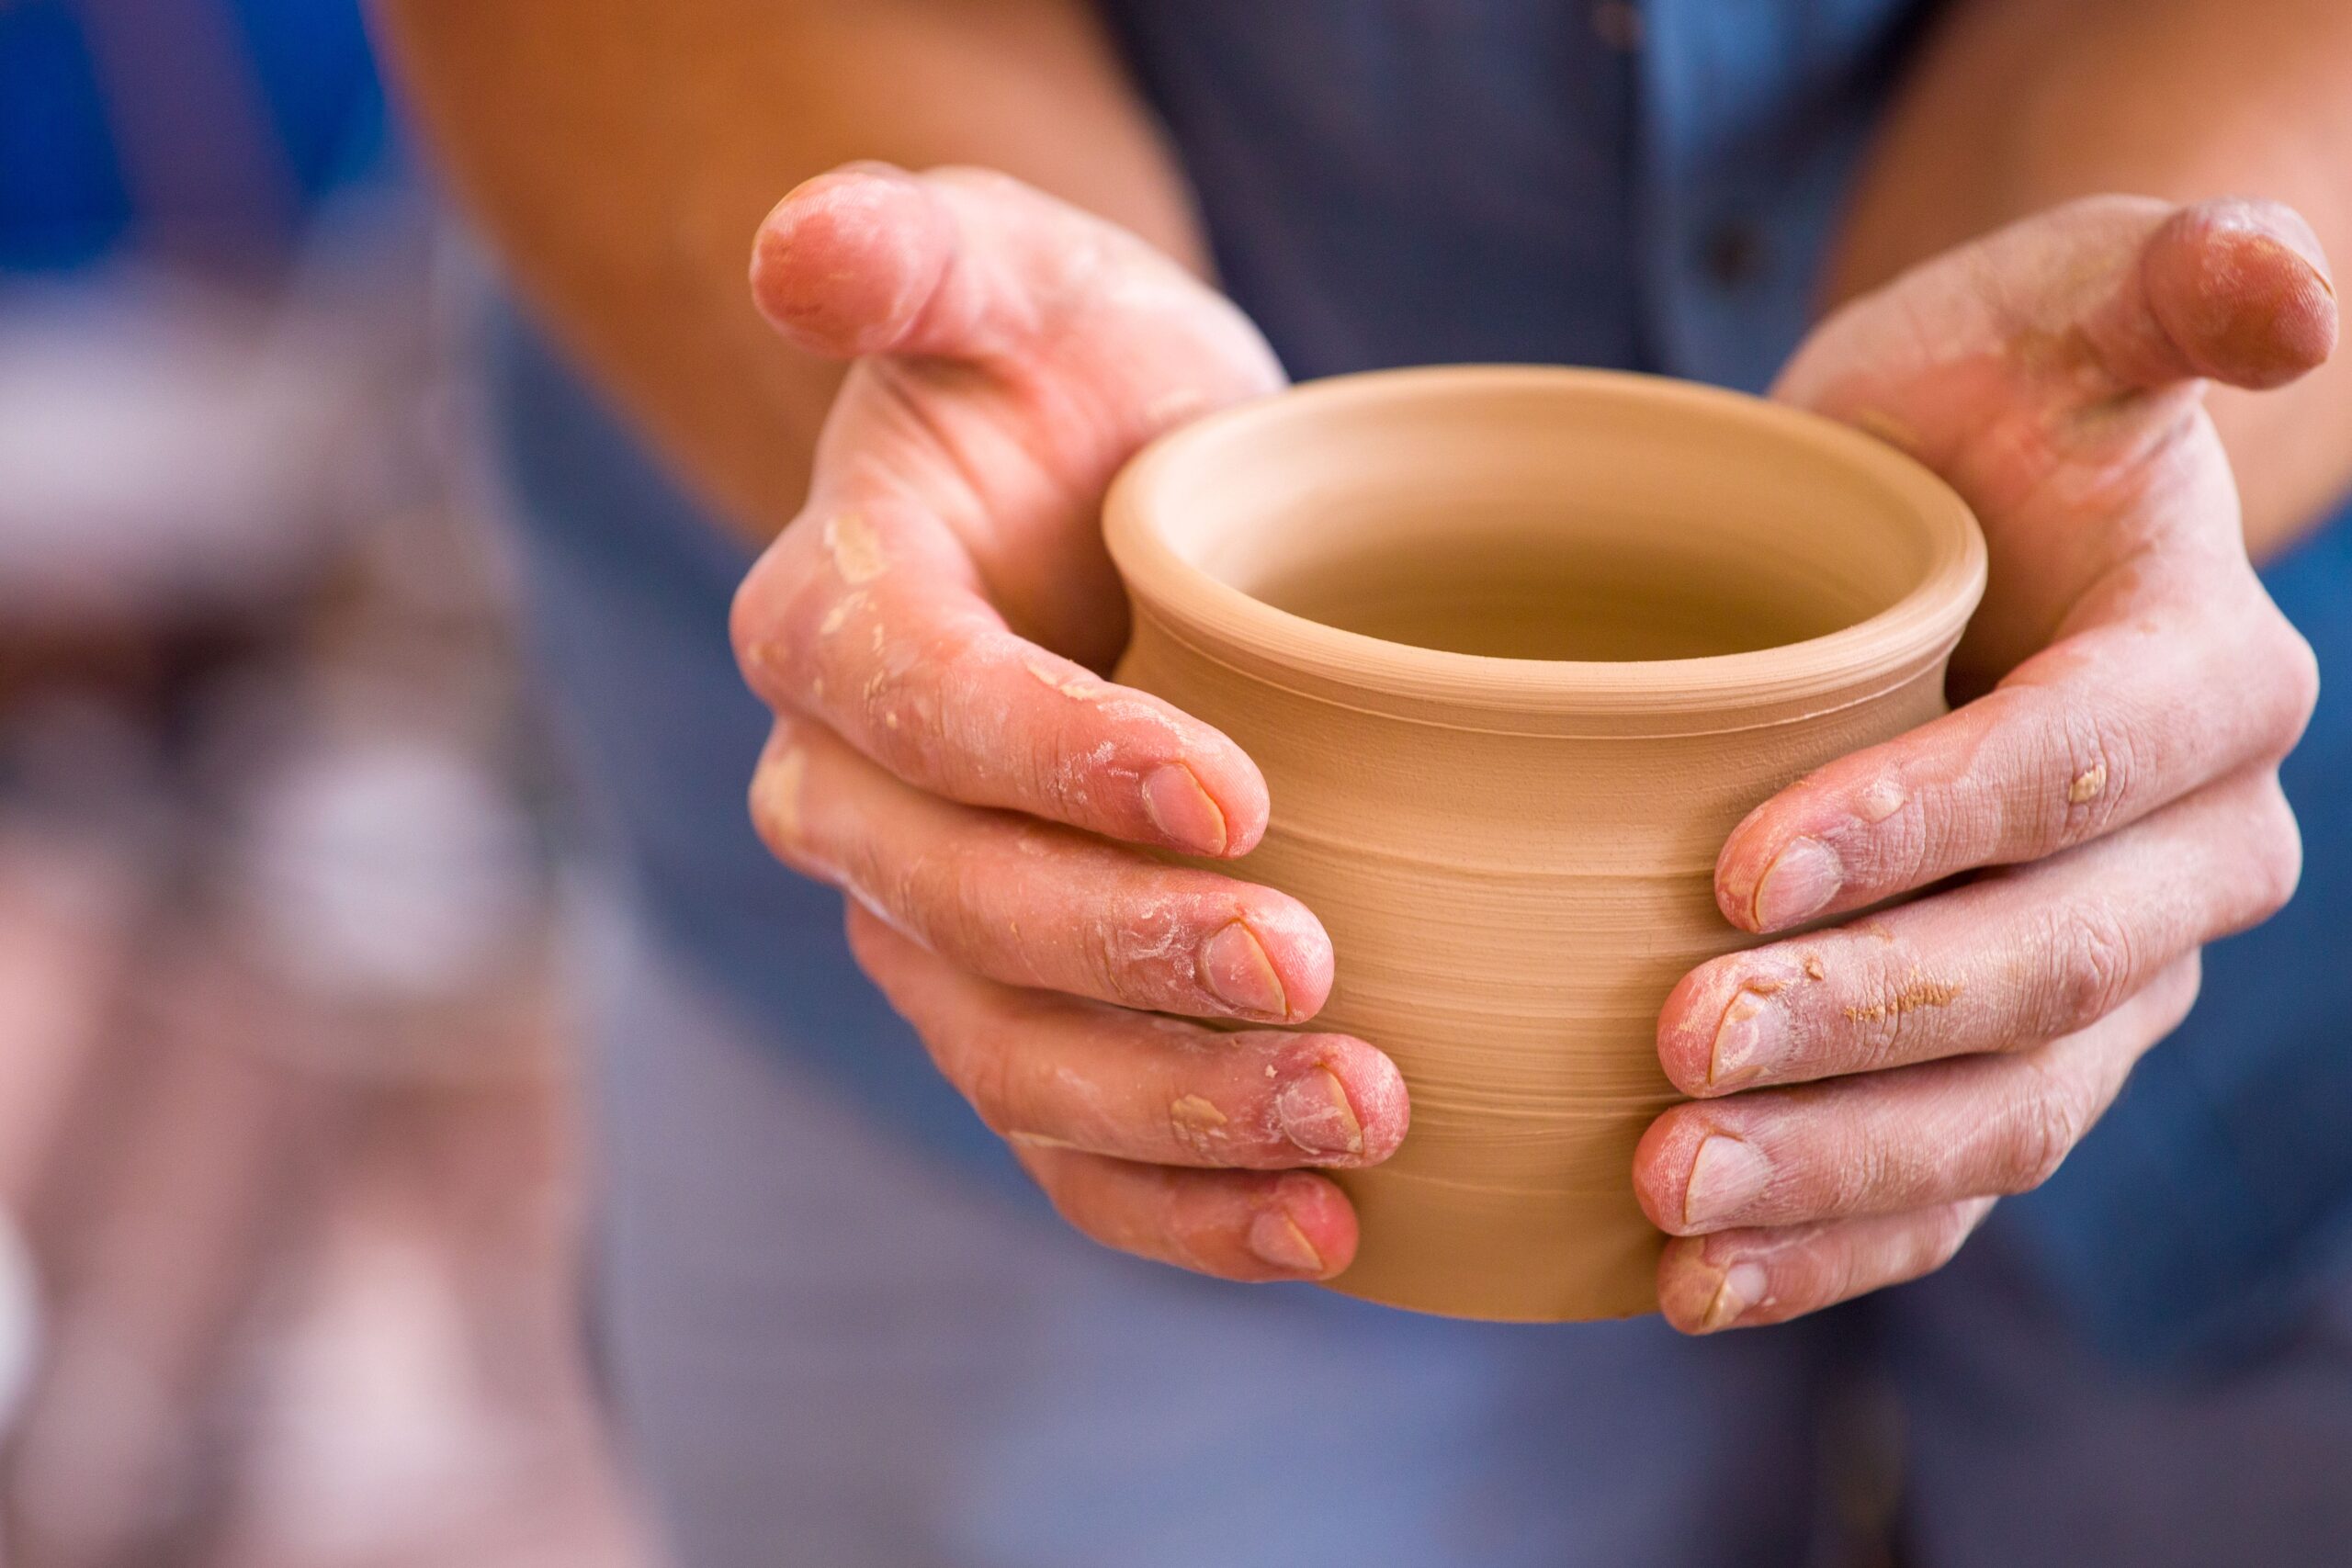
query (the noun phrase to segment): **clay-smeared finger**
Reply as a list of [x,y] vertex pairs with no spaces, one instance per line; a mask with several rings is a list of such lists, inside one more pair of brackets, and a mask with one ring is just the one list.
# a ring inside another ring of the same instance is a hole
[[1864,1293],[1924,1276],[1946,1265],[1991,1209],[1994,1200],[1983,1197],[1905,1213],[1799,1226],[1727,1232],[1669,1241],[1657,1268],[1660,1309],[1672,1327],[1690,1335],[1784,1322]]
[[919,789],[973,806],[1011,809],[1117,839],[1213,857],[1246,853],[1262,835],[1269,806],[1261,775],[1231,739],[1158,698],[1116,685],[1013,633],[972,581],[970,565],[933,523],[895,505],[877,504],[803,516],[764,555],[736,595],[732,629],[740,663],[754,691],[775,709],[811,714],[868,757]]
[[992,1129],[1021,1145],[1059,1147],[1149,1164],[1258,1169],[1369,1166],[1388,1157],[1402,1139],[1409,1114],[1405,1085],[1393,1064],[1373,1046],[1346,1035],[1258,1031],[1229,1033],[1059,995],[998,985],[961,971],[854,907],[848,924],[857,960],[922,1038],[941,1071]]
[[1334,968],[1329,941],[1312,914],[1288,895],[1198,869],[1168,865],[1067,829],[946,802],[899,783],[813,723],[781,721],[755,773],[750,798],[753,823],[773,852],[791,865],[834,884],[960,966],[1014,986],[1041,987],[1145,1010],[1275,1023],[1301,1022],[1321,1008]]
[[1044,358],[1087,353],[1124,358],[1129,369],[1148,371],[1147,348],[1177,346],[1147,333],[1140,343],[1101,330],[1073,344],[1074,327],[1131,320],[1144,328],[1174,315],[1183,325],[1183,364],[1218,373],[1204,378],[1245,394],[1280,384],[1281,368],[1264,340],[1238,308],[1134,233],[997,170],[956,165],[912,172],[881,162],[859,161],[813,177],[788,192],[764,218],[754,239],[749,280],[753,302],[771,324],[797,348],[831,357],[890,356],[951,360],[978,367],[1023,370]]
[[1654,1122],[1636,1148],[1635,1193],[1654,1224],[1675,1235],[1904,1212],[1964,1199],[2020,1193],[2045,1181],[2109,1106],[2139,1056],[2177,1025],[2195,998],[2199,970],[2195,956],[2177,961],[2127,1002],[2087,1029],[2012,1055],[1972,1056],[1677,1106]]
[[1096,525],[1102,493],[1116,468],[1154,434],[1182,419],[1279,388],[1283,372],[1261,336],[1235,306],[1132,234],[1006,176],[976,170],[902,171],[859,164],[809,181],[786,197],[763,225],[752,265],[752,294],[772,322],[802,349],[861,360],[853,369],[820,437],[808,503],[748,576],[734,605],[733,641],[748,680],[770,706],[809,714],[911,784],[972,805],[1014,809],[1113,837],[1212,856],[1245,853],[1264,829],[1266,793],[1255,768],[1229,739],[1158,699],[1114,686],[1051,648],[1104,665],[1124,643],[1123,597]]
[[2339,309],[2325,259],[2308,222],[2277,203],[2222,198],[2178,208],[2153,198],[2102,195],[2049,209],[1939,255],[1883,288],[1846,304],[1813,333],[1776,382],[1772,396],[1854,423],[1904,446],[1951,479],[1981,512],[2008,513],[2057,468],[2090,451],[2132,446],[2182,412],[2165,399],[2203,378],[2256,389],[2287,384],[2325,362],[2336,344]]
[[1090,1238],[1115,1250],[1240,1283],[1329,1279],[1351,1262],[1358,1236],[1355,1216],[1345,1196],[1329,1179],[1298,1172],[1277,1174],[1189,1170],[1121,1161],[1069,1150],[1015,1145],[1022,1162],[1068,1223]]
[[2217,201],[2184,208],[2112,196],[2071,203],[1957,249],[1844,308],[1815,332],[1776,385],[1775,396],[1860,425],[1919,457],[1955,487],[1984,524],[1993,586],[1953,660],[1956,681],[1992,694],[1909,735],[1826,767],[1761,807],[1730,836],[1718,863],[1717,901],[1737,926],[1770,932],[1922,886],[1960,870],[2033,859],[2113,829],[2246,764],[2283,755],[2300,733],[2316,689],[2312,656],[2261,592],[2245,558],[2237,498],[2217,433],[2200,407],[2204,377],[2254,388],[2290,381],[2327,357],[2337,334],[2335,299],[2309,227],[2289,210],[2259,202]]
[[2018,1050],[2086,1028],[2135,993],[2150,977],[2204,944],[2267,919],[2292,895],[2300,866],[2299,836],[2274,774],[2266,768],[2213,784],[2126,829],[2054,857],[1841,927],[1713,960],[1683,978],[1660,1013],[1659,1055],[1668,1075],[1684,1092],[1706,1099],[1769,1085],[1871,1072],[1965,1054]]
[[2317,694],[2317,671],[2307,645],[2248,581],[2243,593],[2188,614],[2146,617],[2127,614],[2064,640],[2018,667],[1991,694],[1894,740],[1828,764],[1758,808],[1729,836],[1717,865],[1717,899],[1726,917],[1747,931],[1772,931],[1917,889],[1966,869],[2033,861],[2110,832],[2246,765],[2275,763],[2299,739]]

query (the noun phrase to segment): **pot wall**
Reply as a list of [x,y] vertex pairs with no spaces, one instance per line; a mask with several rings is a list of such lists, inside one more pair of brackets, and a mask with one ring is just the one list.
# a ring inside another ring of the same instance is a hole
[[1170,701],[1232,736],[1264,771],[1274,808],[1264,842],[1228,869],[1298,897],[1323,919],[1338,955],[1335,990],[1313,1026],[1367,1038],[1396,1059],[1413,1096],[1411,1133],[1382,1167],[1337,1176],[1359,1209],[1363,1238],[1355,1262],[1331,1288],[1410,1310],[1494,1319],[1563,1320],[1628,1315],[1655,1310],[1654,1269],[1663,1239],[1636,1207],[1629,1179],[1634,1145],[1649,1121],[1678,1098],[1657,1063],[1656,1016],[1672,985],[1696,964],[1753,942],[1724,920],[1713,898],[1713,862],[1725,837],[1748,810],[1812,767],[1925,722],[1943,710],[1941,660],[1812,714],[1758,724],[1745,712],[1677,715],[1676,733],[1525,733],[1370,711],[1331,695],[1306,694],[1190,645],[1145,608],[1117,679]]
[[[1272,790],[1272,824],[1259,849],[1222,868],[1292,893],[1320,916],[1337,949],[1336,989],[1312,1027],[1359,1034],[1394,1057],[1412,1093],[1412,1125],[1399,1152],[1375,1169],[1339,1174],[1362,1219],[1357,1258],[1333,1288],[1417,1311],[1521,1321],[1615,1316],[1652,1310],[1659,1236],[1632,1195],[1631,1156],[1646,1124],[1676,1098],[1655,1056],[1656,1015],[1674,983],[1692,966],[1748,942],[1714,908],[1712,868],[1725,837],[1749,809],[1811,768],[1919,725],[1941,712],[1944,667],[1984,587],[1984,545],[1959,497],[1893,448],[1797,410],[1656,378],[1558,368],[1458,366],[1334,378],[1210,417],[1158,442],[1121,475],[1105,503],[1106,540],[1135,604],[1134,638],[1116,676],[1217,726],[1256,759]],[[1680,625],[1725,656],[1480,657],[1507,615],[1524,645],[1591,646],[1589,618],[1634,626],[1623,648],[1675,646],[1649,632]],[[1308,620],[1274,606],[1318,599],[1442,634],[1420,648]],[[1779,646],[1742,639],[1787,624],[1822,628]]]

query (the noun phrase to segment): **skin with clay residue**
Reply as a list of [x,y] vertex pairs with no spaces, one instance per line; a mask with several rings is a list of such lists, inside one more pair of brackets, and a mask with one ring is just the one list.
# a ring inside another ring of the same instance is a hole
[[1024,668],[1047,688],[1074,700],[1091,700],[1107,694],[1113,688],[1076,664],[1058,667],[1040,656],[1023,660]]
[[808,761],[806,750],[797,745],[786,744],[775,748],[758,782],[759,805],[775,834],[784,844],[798,846],[805,837],[800,804]]
[[1211,1101],[1196,1094],[1187,1094],[1175,1100],[1170,1107],[1170,1122],[1178,1141],[1204,1153],[1209,1151],[1230,1120]]
[[1849,1021],[1864,1021],[1901,1016],[1921,1009],[1948,1007],[1962,995],[1964,986],[1958,982],[1935,982],[1915,977],[1894,995],[1883,1002],[1849,1005],[1843,1010]]
[[823,540],[842,581],[854,586],[867,583],[881,576],[889,565],[888,557],[878,534],[863,513],[854,511],[837,513],[824,524]]

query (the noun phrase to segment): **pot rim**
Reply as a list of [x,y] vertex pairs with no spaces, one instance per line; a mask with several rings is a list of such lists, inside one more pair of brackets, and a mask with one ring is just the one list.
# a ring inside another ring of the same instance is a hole
[[[1949,655],[1983,594],[1987,548],[1970,508],[1940,478],[1905,453],[1858,429],[1800,409],[1717,387],[1634,372],[1537,365],[1460,365],[1376,370],[1313,380],[1222,410],[1160,435],[1117,474],[1103,502],[1105,545],[1138,611],[1186,643],[1206,641],[1263,670],[1296,674],[1319,684],[1427,705],[1527,715],[1662,713],[1773,707],[1911,677]],[[1929,564],[1918,581],[1890,607],[1850,626],[1806,640],[1729,654],[1666,660],[1538,660],[1456,652],[1393,642],[1328,626],[1262,603],[1185,558],[1155,525],[1153,497],[1181,468],[1229,433],[1266,419],[1396,400],[1442,398],[1508,384],[1582,392],[1744,423],[1867,473],[1905,506],[1929,544]]]

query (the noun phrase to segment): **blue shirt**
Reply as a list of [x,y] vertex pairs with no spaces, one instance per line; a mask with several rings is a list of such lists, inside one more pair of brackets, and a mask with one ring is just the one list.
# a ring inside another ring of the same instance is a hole
[[[1896,0],[1653,0],[1640,10],[1525,0],[1107,0],[1104,15],[1193,181],[1226,284],[1299,378],[1390,365],[1464,360],[1552,361],[1647,369],[1758,390],[1799,339],[1840,194],[1927,7]],[[933,1151],[1017,1184],[1009,1161],[848,961],[836,897],[776,869],[749,830],[742,795],[769,720],[738,681],[726,642],[726,604],[748,558],[687,502],[525,324],[509,318],[492,339],[492,371],[547,640],[606,829],[660,931],[704,972],[774,1022],[777,1038]],[[2340,1258],[2352,1213],[2352,1069],[2327,973],[2352,926],[2352,813],[2339,802],[2352,770],[2352,715],[2332,684],[2287,774],[2307,836],[2304,889],[2285,916],[2209,953],[2204,998],[2182,1032],[2150,1055],[2104,1123],[2047,1187],[1996,1213],[2032,1251],[2088,1337],[2120,1357],[2179,1358],[2256,1335]],[[2352,668],[2352,526],[2337,524],[2269,568],[2266,580],[2334,672]]]
[[[177,26],[201,28],[207,61],[222,68],[191,79],[187,62],[167,49],[138,48],[127,59],[104,60],[104,44],[130,29],[92,25],[86,0],[12,0],[0,6],[0,271],[64,271],[99,261],[139,237],[141,220],[129,168],[174,162],[179,185],[221,204],[198,214],[209,226],[282,244],[295,239],[291,227],[315,201],[347,185],[384,175],[388,148],[383,105],[356,0],[201,0],[175,8]],[[161,95],[184,118],[125,116],[119,100],[127,94]],[[174,132],[250,125],[254,135],[169,141]],[[126,145],[132,122],[168,145]]]

